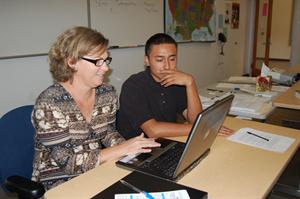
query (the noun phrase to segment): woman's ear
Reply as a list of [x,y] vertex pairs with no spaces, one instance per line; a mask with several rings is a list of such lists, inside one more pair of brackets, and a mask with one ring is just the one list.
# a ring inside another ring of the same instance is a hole
[[66,60],[66,64],[72,69],[76,71],[77,71],[77,61],[73,58],[67,58]]

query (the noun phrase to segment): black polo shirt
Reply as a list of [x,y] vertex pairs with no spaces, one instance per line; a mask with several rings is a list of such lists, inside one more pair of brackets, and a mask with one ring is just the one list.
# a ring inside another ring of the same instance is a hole
[[126,80],[122,86],[120,97],[120,106],[117,123],[118,130],[126,139],[134,137],[138,135],[142,132],[140,126],[148,120],[153,119],[164,122],[176,122],[177,114],[182,114],[187,107],[186,89],[185,86],[180,86],[174,85],[167,87],[162,86],[154,80],[150,73],[149,68],[144,71],[133,75]]

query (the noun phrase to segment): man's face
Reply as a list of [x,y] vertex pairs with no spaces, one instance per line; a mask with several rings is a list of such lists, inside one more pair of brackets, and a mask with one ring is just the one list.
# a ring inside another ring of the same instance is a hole
[[155,81],[159,81],[163,76],[161,73],[162,70],[176,70],[177,60],[177,49],[175,45],[173,44],[160,44],[158,45],[153,45],[151,50],[149,56],[145,56],[145,61],[146,65],[150,67],[151,74]]

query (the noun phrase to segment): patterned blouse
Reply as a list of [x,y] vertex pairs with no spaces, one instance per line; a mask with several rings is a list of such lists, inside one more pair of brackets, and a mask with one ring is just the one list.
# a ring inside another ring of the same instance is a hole
[[125,140],[116,130],[115,125],[115,121],[117,106],[117,97],[115,89],[110,85],[104,84],[96,88],[96,95],[95,104],[92,113],[92,118],[90,123],[87,122],[81,113],[79,108],[70,94],[58,83],[54,84],[41,93],[36,102],[32,115],[32,122],[36,130],[35,139],[35,154],[34,158],[32,180],[42,182],[47,190],[60,184],[89,170],[96,167],[100,164],[100,148],[113,146]]

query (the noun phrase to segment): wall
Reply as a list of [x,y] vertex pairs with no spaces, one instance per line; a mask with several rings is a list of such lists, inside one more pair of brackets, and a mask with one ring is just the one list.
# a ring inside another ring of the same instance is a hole
[[292,40],[291,51],[290,66],[300,65],[300,26],[300,0],[294,0],[293,5],[293,13],[292,32]]
[[[220,50],[220,46],[217,42],[211,43],[183,43],[179,44],[178,68],[185,71],[193,74],[197,82],[198,87],[202,87],[233,75],[240,75],[251,66],[245,65],[246,55],[249,53],[247,45],[248,25],[249,6],[250,1],[246,0],[235,1],[240,3],[240,20],[238,29],[228,29],[228,41],[224,47],[225,56],[219,55]],[[38,56],[34,57],[29,57],[10,59],[4,59],[0,60],[0,90],[1,94],[0,101],[0,117],[9,110],[15,107],[27,104],[33,104],[38,94],[52,83],[51,75],[50,75],[46,56]],[[118,93],[120,93],[121,86],[123,82],[129,75],[143,70],[143,60],[144,50],[142,46],[135,48],[129,48],[113,49],[110,51],[113,58],[111,66],[112,70],[107,80],[116,87]],[[225,2],[229,3],[234,1],[217,0],[216,8],[218,14],[225,12]]]

